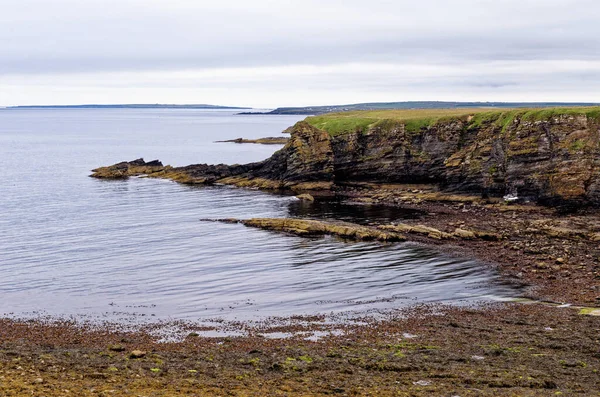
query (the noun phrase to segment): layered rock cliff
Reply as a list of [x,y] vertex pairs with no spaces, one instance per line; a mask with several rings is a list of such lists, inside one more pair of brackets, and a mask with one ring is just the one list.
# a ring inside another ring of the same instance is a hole
[[385,120],[366,130],[339,135],[332,138],[334,157],[335,178],[337,182],[354,180],[388,182],[435,183],[445,190],[480,193],[484,195],[503,195],[509,193],[543,202],[571,202],[600,204],[600,124],[598,118],[583,114],[552,114],[546,118],[539,118],[540,114],[531,114],[515,112],[478,114],[442,120],[416,129],[408,129],[402,121]]
[[[355,126],[350,119],[343,119],[346,129],[331,131],[326,125],[310,118],[295,125],[291,130],[290,141],[270,158],[262,162],[243,165],[195,165],[177,168],[165,167],[146,167],[142,164],[124,163],[95,170],[94,177],[121,177],[140,174],[169,178],[185,183],[222,183],[273,189],[328,189],[334,186],[359,181],[394,183],[421,183],[438,184],[442,190],[500,196],[510,193],[544,203],[553,204],[559,203],[600,205],[600,108],[581,108],[483,112],[479,110],[462,115],[406,121],[400,117],[388,118],[363,118]],[[337,115],[327,115],[333,121]]]

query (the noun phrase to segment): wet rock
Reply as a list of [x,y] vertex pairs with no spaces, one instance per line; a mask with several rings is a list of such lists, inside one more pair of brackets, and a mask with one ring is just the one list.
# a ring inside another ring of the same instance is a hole
[[475,233],[471,231],[463,229],[457,228],[456,228],[453,234],[457,237],[463,239],[475,239],[476,237]]
[[559,238],[563,238],[584,237],[586,234],[586,232],[581,230],[576,230],[563,227],[547,226],[545,229],[545,233],[552,237]]
[[408,233],[421,234],[434,239],[448,239],[453,237],[451,234],[443,232],[437,229],[423,225],[417,225],[398,224],[394,225],[383,225],[378,227],[378,229],[391,231],[399,233]]
[[503,236],[497,233],[485,231],[472,231],[474,232],[476,237],[487,241],[497,241],[502,240]]
[[141,158],[128,162],[123,162],[107,167],[102,167],[92,170],[93,174],[89,176],[101,179],[124,179],[133,176],[146,174],[150,174],[161,171],[165,168],[160,161],[156,160],[147,163]]
[[413,385],[422,386],[428,386],[432,384],[432,382],[430,381],[424,380],[421,380],[413,382]]
[[246,226],[269,230],[279,231],[294,234],[300,236],[312,236],[331,235],[346,239],[360,241],[368,241],[372,240],[383,241],[403,241],[406,239],[402,234],[383,231],[377,229],[344,222],[331,222],[303,219],[281,218],[255,218],[246,220],[239,220],[238,222]]
[[297,197],[297,198],[304,201],[308,201],[312,202],[314,201],[314,197],[311,195],[307,193],[303,193],[305,194],[301,194],[295,197]]
[[145,166],[150,167],[161,167],[164,165],[158,160],[153,160],[151,161],[146,163]]
[[583,315],[594,316],[600,316],[600,308],[581,308],[579,314]]
[[547,269],[548,267],[548,265],[544,262],[538,262],[534,264],[537,269]]
[[104,379],[108,378],[108,375],[100,372],[95,372],[88,374],[85,376],[91,379]]
[[133,160],[129,162],[128,161],[128,165],[133,166],[142,166],[146,165],[146,162],[142,159],[144,158],[138,158],[140,159]]
[[146,352],[144,351],[138,350],[134,350],[130,353],[129,357],[133,359],[137,359],[142,358],[146,356]]

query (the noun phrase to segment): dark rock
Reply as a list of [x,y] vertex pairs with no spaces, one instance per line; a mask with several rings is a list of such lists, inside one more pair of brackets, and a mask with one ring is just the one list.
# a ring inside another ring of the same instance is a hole
[[119,344],[115,344],[117,345],[110,345],[108,348],[108,350],[117,352],[121,352],[126,350],[124,346]]

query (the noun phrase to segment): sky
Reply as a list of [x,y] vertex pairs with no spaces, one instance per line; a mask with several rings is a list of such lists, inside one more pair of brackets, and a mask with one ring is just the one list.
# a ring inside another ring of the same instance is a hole
[[184,104],[203,103],[260,108],[415,100],[484,101],[577,101],[600,102],[600,1],[596,0],[368,0],[233,1],[167,0],[0,0],[0,106],[29,105],[155,103]]

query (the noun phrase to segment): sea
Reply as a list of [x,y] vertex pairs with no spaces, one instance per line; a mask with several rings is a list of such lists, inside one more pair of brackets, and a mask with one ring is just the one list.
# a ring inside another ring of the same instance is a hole
[[266,159],[282,146],[227,143],[216,143],[221,140],[281,136],[282,131],[305,116],[241,115],[231,110],[170,109],[0,109],[0,316],[18,318],[46,317],[120,322],[219,319],[231,322],[303,315],[367,314],[400,309],[411,305],[439,303],[461,305],[510,299],[519,295],[519,287],[505,283],[493,269],[472,259],[453,257],[432,247],[408,243],[348,242],[333,238],[304,238],[201,219],[268,217],[295,217],[319,219],[340,219],[366,224],[374,222],[396,222],[419,215],[401,208],[358,205],[342,202],[306,202],[289,195],[225,186],[188,186],[165,180],[140,178],[112,181],[89,178],[92,168],[142,158],[176,166],[200,163],[246,163]]

